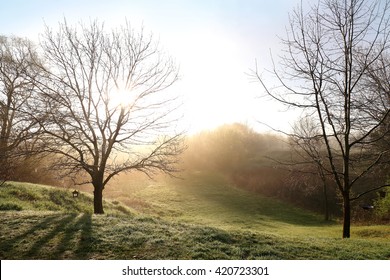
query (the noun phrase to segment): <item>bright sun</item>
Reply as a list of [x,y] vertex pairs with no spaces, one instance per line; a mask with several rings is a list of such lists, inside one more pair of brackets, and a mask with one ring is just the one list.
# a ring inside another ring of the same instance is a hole
[[110,103],[113,108],[122,107],[126,107],[130,105],[134,102],[134,98],[132,92],[124,86],[120,86],[113,89],[115,90],[110,91]]

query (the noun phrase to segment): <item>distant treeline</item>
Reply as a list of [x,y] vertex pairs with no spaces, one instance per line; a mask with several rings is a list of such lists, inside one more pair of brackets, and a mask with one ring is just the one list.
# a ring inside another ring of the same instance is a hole
[[[185,172],[193,172],[216,173],[223,175],[234,185],[241,188],[268,196],[277,198],[303,208],[325,214],[325,198],[323,186],[319,175],[309,163],[301,163],[291,164],[297,161],[296,149],[292,148],[288,137],[271,134],[259,133],[244,124],[236,123],[221,126],[213,130],[204,131],[192,136],[188,136],[186,141],[187,149],[181,156],[181,169]],[[73,182],[60,174],[57,170],[49,170],[56,157],[29,156],[23,159],[12,172],[11,180],[21,181],[67,187],[73,187]],[[390,218],[390,190],[381,190],[356,201],[353,206],[353,217],[355,221],[368,222],[387,222]],[[327,187],[326,197],[328,210],[328,219],[338,219],[342,214],[341,209],[341,198],[331,177],[327,177],[326,181]],[[383,171],[357,185],[355,190],[358,192],[370,186],[388,179],[389,169]],[[375,207],[372,209],[364,209],[366,205]]]
[[[224,125],[214,130],[201,132],[188,138],[187,143],[188,148],[182,157],[182,168],[187,172],[217,172],[225,176],[238,187],[269,196],[276,197],[301,207],[325,214],[326,206],[328,212],[326,219],[337,218],[341,216],[341,198],[331,177],[326,177],[326,194],[324,194],[323,182],[312,163],[305,163],[299,162],[296,148],[292,147],[288,137],[271,134],[264,134],[258,133],[246,125],[237,123]],[[386,197],[383,192],[375,192],[354,204],[353,215],[354,219],[359,221],[384,220],[389,219],[389,204],[385,202]],[[364,190],[368,186],[378,182],[385,181],[389,170],[385,170],[380,174],[367,180],[356,187],[356,191]],[[362,206],[377,206],[372,210],[367,210]]]

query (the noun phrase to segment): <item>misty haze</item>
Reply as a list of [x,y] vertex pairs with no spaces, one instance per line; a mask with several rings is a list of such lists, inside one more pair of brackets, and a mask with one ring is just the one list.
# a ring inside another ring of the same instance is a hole
[[263,1],[172,1],[163,6],[155,1],[88,1],[80,3],[55,1],[38,6],[27,1],[21,6],[11,2],[3,4],[0,15],[2,29],[0,38],[0,258],[8,260],[62,259],[165,260],[195,259],[244,260],[265,259],[288,260],[313,259],[386,260],[390,255],[390,0],[376,0]]

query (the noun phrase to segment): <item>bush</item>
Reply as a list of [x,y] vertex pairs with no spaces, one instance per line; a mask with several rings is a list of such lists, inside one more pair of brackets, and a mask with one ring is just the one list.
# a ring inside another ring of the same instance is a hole
[[20,187],[18,188],[10,189],[9,194],[23,201],[34,201],[40,199],[40,198],[39,194],[35,193],[34,190],[29,190],[28,188]]
[[24,209],[19,205],[15,203],[1,203],[0,206],[0,210],[3,211],[9,211],[11,210],[16,211],[20,211]]
[[374,203],[375,214],[380,220],[384,220],[386,221],[390,220],[390,187],[385,188],[387,189],[382,190],[379,194],[377,199]]
[[41,200],[40,201],[34,202],[33,207],[36,209],[46,211],[60,211],[61,209],[62,208],[51,201],[47,201]]

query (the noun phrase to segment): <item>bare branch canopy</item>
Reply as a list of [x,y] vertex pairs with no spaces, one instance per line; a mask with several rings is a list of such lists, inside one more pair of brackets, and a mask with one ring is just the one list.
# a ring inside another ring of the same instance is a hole
[[161,51],[151,35],[146,35],[143,29],[136,33],[127,21],[121,28],[107,31],[102,23],[95,21],[87,25],[81,23],[76,26],[70,26],[65,20],[55,32],[47,27],[41,39],[41,45],[43,50],[44,74],[37,82],[40,92],[42,108],[38,109],[40,124],[46,135],[42,140],[48,152],[59,155],[57,167],[67,170],[69,174],[84,171],[90,179],[85,183],[90,182],[94,185],[95,205],[95,213],[103,213],[101,194],[107,183],[119,173],[137,170],[151,175],[155,170],[170,173],[175,171],[176,156],[182,151],[182,132],[176,130],[176,124],[180,117],[176,112],[179,106],[177,95],[168,90],[178,79],[178,71],[173,60]]
[[[330,173],[343,198],[344,222],[343,237],[350,237],[350,202],[364,194],[378,190],[382,186],[375,186],[352,197],[353,189],[360,182],[389,163],[390,153],[389,145],[381,145],[390,135],[389,125],[390,113],[389,91],[390,33],[390,1],[340,0],[320,0],[316,3],[305,6],[303,3],[291,13],[286,35],[282,42],[284,47],[280,62],[271,72],[275,80],[280,84],[279,88],[271,89],[257,68],[252,74],[263,87],[267,95],[290,108],[297,108],[303,110],[305,116],[309,116],[319,130],[315,137],[319,135],[324,146],[326,164],[322,164],[325,172]],[[300,144],[306,136],[298,131],[296,139]],[[318,158],[318,154],[305,144],[305,149],[311,149],[308,154]]]

